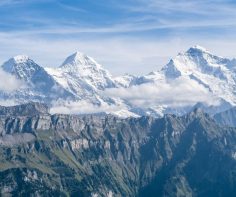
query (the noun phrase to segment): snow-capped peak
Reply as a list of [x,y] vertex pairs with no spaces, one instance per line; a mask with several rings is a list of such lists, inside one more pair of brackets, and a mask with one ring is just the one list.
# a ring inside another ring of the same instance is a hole
[[61,85],[66,89],[75,95],[81,98],[83,97],[86,98],[90,95],[89,97],[97,91],[99,90],[103,90],[108,87],[114,87],[115,84],[110,73],[99,64],[92,58],[80,52],[75,52],[75,53],[66,58],[66,59],[60,67],[55,69],[46,68],[47,72]]
[[37,73],[41,72],[42,73],[46,73],[42,67],[36,63],[29,57],[26,55],[18,55],[11,58],[2,65],[2,69],[6,72],[14,75],[18,78],[31,83],[32,82],[31,80],[33,76]]
[[9,73],[13,73],[18,75],[21,79],[22,77],[25,78],[21,75],[24,75],[29,72],[32,72],[33,70],[37,70],[41,68],[40,66],[36,64],[33,60],[28,57],[30,56],[24,55],[18,55],[11,58],[2,65],[3,70]]
[[209,54],[209,51],[205,48],[199,45],[196,45],[192,47],[188,50],[188,52],[193,51],[204,52],[208,52]]
[[4,66],[2,66],[4,70],[8,72],[12,72],[14,69],[14,68],[16,65],[25,64],[29,61],[30,61],[30,58],[26,55],[18,55],[16,56],[15,56],[11,58],[2,65]]
[[[128,74],[118,77],[112,77],[110,73],[92,58],[81,52],[76,52],[66,58],[62,65],[57,68],[46,68],[46,71],[26,55],[19,55],[12,58],[5,63],[2,67],[5,71],[14,75],[18,78],[23,80],[26,86],[16,91],[14,95],[18,102],[27,101],[41,101],[52,104],[55,102],[62,106],[67,105],[66,102],[72,102],[86,104],[90,107],[95,108],[102,106],[105,110],[109,110],[112,105],[111,112],[118,110],[119,114],[130,116],[135,113],[140,115],[149,114],[159,115],[172,112],[177,113],[183,113],[188,110],[185,106],[173,107],[167,103],[155,101],[148,106],[139,106],[140,93],[142,101],[144,92],[140,91],[143,87],[147,86],[154,93],[159,96],[158,89],[165,88],[180,88],[180,92],[190,91],[188,87],[198,89],[200,94],[203,90],[212,97],[222,101],[217,103],[220,110],[227,108],[232,105],[236,105],[235,87],[236,79],[236,60],[232,60],[220,57],[213,54],[203,47],[196,45],[184,52],[179,54],[174,58],[161,70],[156,71],[143,76],[135,76]],[[111,91],[116,91],[114,88],[122,88],[116,90],[125,92],[136,91],[133,99],[126,97],[121,97],[117,94],[108,94],[107,88],[112,88]],[[155,89],[151,87],[158,87],[159,83],[161,88]],[[181,86],[185,82],[187,86]],[[10,94],[8,98],[12,98]]]
[[98,67],[100,68],[101,66],[92,58],[83,53],[77,51],[77,52],[74,53],[68,57],[66,59],[61,66],[62,67],[81,66],[91,66]]
[[192,47],[185,52],[186,53],[181,53],[179,54],[166,65],[162,70],[168,78],[176,78],[182,75],[190,75],[197,72],[200,73],[214,76],[221,79],[225,79],[227,78],[225,75],[225,71],[231,62],[231,60],[214,55],[211,53],[206,49],[200,46],[196,45],[197,46]]
[[16,64],[23,63],[29,61],[30,57],[29,59],[29,56],[25,55],[16,55],[18,56],[14,56],[12,59]]

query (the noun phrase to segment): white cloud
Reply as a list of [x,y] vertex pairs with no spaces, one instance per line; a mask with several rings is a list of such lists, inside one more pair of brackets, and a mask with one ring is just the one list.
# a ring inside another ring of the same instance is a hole
[[11,92],[15,90],[16,90],[24,85],[23,82],[17,79],[12,75],[8,73],[7,73],[1,69],[0,70],[0,91],[7,92]]
[[21,103],[19,103],[14,100],[6,99],[8,100],[0,100],[0,106],[12,106],[20,104]]
[[116,106],[112,105],[107,105],[109,104],[104,103],[99,106],[100,105],[95,105],[89,102],[85,101],[70,101],[66,102],[62,102],[64,103],[59,102],[55,102],[51,108],[50,109],[50,113],[55,114],[55,113],[66,114],[87,114],[104,112],[109,113],[121,110],[123,107]]
[[50,112],[53,114],[55,113],[70,114],[83,114],[98,113],[102,112],[120,114],[121,114],[124,110],[126,114],[130,108],[136,108],[136,107],[145,109],[152,108],[158,108],[161,106],[167,106],[172,108],[185,107],[189,107],[194,105],[199,102],[204,103],[208,105],[219,105],[219,99],[213,95],[207,89],[197,82],[192,80],[187,77],[183,77],[174,80],[170,82],[166,82],[158,81],[154,83],[146,83],[138,86],[134,86],[127,88],[111,88],[101,92],[105,96],[107,96],[116,99],[122,99],[126,101],[129,106],[128,106],[122,102],[118,105],[108,105],[107,103],[103,103],[100,105],[95,105],[88,101],[68,101],[64,102],[56,101],[53,105]]
[[201,102],[206,103],[210,105],[214,105],[218,104],[218,99],[215,98],[208,90],[198,83],[187,78],[179,78],[169,83],[159,81],[155,83],[149,83],[143,84],[139,86],[132,86],[129,88],[115,88],[106,90],[106,95],[113,97],[119,97],[126,100],[133,105],[139,107],[147,108],[155,106],[162,105],[170,107],[176,107],[191,106],[197,103],[197,102]]

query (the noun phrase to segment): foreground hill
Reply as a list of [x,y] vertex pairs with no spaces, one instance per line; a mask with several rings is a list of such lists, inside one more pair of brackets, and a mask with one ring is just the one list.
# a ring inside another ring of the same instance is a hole
[[[8,108],[0,118],[0,187],[1,195],[42,196],[145,196],[236,196],[236,129],[232,128],[221,127],[206,114],[199,110],[194,111],[181,117],[173,115],[166,115],[162,118],[145,117],[122,119],[108,115],[87,115],[83,116],[67,115],[51,115],[40,110],[32,116],[28,114],[15,116],[7,113],[15,110]],[[36,109],[45,109],[39,107]]]

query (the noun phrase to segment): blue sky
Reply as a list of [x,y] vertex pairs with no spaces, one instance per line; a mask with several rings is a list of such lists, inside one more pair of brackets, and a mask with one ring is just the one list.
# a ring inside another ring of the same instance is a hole
[[129,72],[135,74],[143,74],[153,70],[157,70],[180,51],[184,51],[193,45],[199,44],[219,55],[230,57],[236,57],[236,0],[152,0],[0,0],[0,61],[3,62],[14,55],[21,54],[27,54],[39,64],[45,66],[59,66],[66,57],[76,51],[81,51],[93,57],[108,69],[115,75]]

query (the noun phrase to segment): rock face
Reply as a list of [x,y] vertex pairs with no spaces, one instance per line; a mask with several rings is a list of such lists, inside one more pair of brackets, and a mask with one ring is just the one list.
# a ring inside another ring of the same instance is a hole
[[0,115],[5,116],[32,116],[42,114],[49,114],[49,109],[47,105],[39,103],[29,103],[27,104],[19,105],[7,107],[3,106],[0,106]]
[[229,126],[236,127],[236,108],[234,107],[232,108],[231,108],[228,110],[218,113],[214,115],[214,119],[220,124],[225,126]]
[[236,192],[236,129],[232,128],[221,127],[206,114],[198,109],[182,117],[172,115],[166,115],[162,118],[157,119],[152,117],[148,117],[121,119],[113,116],[103,115],[88,115],[84,116],[66,115],[52,115],[43,112],[33,116],[16,116],[0,115],[0,189],[1,195],[24,196],[128,196],[154,196],[235,196]]

